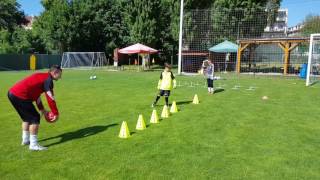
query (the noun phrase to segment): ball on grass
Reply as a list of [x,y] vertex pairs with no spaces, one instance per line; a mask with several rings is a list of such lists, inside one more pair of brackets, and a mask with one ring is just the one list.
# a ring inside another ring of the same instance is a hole
[[97,77],[98,76],[90,76],[90,80],[95,80]]
[[262,100],[268,100],[268,96],[264,96],[263,95]]

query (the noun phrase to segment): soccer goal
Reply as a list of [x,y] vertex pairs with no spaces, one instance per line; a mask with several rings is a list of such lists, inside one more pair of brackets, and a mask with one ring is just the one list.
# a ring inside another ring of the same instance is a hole
[[306,86],[309,86],[315,83],[319,80],[320,74],[320,33],[318,34],[311,34],[310,39],[309,51],[308,60],[307,75],[306,82]]
[[103,67],[106,63],[106,57],[104,52],[64,52],[62,57],[61,66],[63,68],[85,69],[84,70],[90,69],[99,68]]

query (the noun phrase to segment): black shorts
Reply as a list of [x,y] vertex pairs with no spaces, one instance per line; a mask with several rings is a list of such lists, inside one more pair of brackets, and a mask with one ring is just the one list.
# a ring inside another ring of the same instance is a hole
[[213,80],[209,78],[207,80],[207,84],[209,88],[213,88]]
[[32,101],[28,100],[23,100],[13,95],[12,93],[8,92],[8,97],[11,103],[14,107],[18,113],[22,120],[22,121],[27,122],[31,124],[40,124],[40,115],[33,104]]
[[159,94],[160,96],[164,96],[169,97],[170,95],[170,90],[160,90]]

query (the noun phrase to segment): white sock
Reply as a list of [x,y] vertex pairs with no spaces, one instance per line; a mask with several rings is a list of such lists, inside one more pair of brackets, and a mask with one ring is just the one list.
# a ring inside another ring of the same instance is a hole
[[22,138],[23,142],[28,142],[29,140],[29,135],[30,135],[29,131],[27,131],[23,130],[22,133]]
[[213,87],[212,89],[211,87],[211,93],[215,92],[214,91]]
[[211,92],[211,88],[209,86],[208,88],[208,92],[210,93]]
[[38,142],[37,135],[30,135],[30,146],[33,146],[38,144]]

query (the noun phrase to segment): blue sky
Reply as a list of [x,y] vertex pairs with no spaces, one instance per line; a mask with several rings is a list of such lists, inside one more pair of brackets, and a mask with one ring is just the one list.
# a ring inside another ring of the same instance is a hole
[[[320,14],[320,0],[282,0],[281,8],[288,8],[289,19],[288,24],[289,26],[293,26],[303,21],[306,15],[311,14]],[[18,0],[19,4],[21,4],[21,9],[28,15],[38,15],[44,10],[40,2],[40,0]]]
[[303,21],[308,14],[315,14],[320,15],[320,0],[283,0],[281,6],[281,8],[287,8],[289,17],[288,22],[289,27],[292,26],[293,26]]

